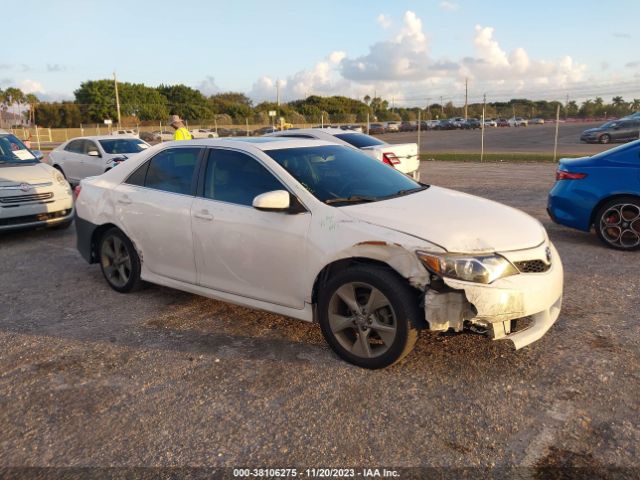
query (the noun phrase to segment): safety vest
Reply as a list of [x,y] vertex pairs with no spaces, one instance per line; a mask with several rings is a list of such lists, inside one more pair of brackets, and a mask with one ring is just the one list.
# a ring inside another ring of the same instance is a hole
[[178,141],[179,140],[191,140],[192,136],[188,130],[188,129],[184,127],[179,127],[175,132],[174,136],[174,140]]

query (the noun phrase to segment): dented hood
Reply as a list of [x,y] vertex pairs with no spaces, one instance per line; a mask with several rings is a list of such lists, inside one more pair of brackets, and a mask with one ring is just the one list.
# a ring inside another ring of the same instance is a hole
[[382,201],[341,207],[341,211],[353,218],[408,234],[438,245],[451,252],[470,253],[519,250],[534,247],[545,241],[546,236],[543,228],[538,221],[521,211],[502,204],[478,197],[447,189],[432,186],[426,190],[404,196]]

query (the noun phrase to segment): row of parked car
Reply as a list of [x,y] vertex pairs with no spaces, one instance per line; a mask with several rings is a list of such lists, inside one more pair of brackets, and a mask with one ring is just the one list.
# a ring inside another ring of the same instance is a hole
[[633,114],[619,119],[607,122],[600,126],[583,131],[580,137],[580,142],[591,143],[597,143],[606,144],[614,142],[626,142],[640,138],[640,111]]

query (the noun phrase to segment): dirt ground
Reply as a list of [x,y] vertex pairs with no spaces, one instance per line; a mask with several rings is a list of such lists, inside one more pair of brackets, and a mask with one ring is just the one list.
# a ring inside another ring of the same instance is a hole
[[589,478],[636,478],[640,471],[640,253],[620,253],[603,247],[595,236],[554,225],[545,215],[546,195],[554,180],[553,164],[495,164],[422,162],[422,178],[428,182],[484,196],[523,209],[544,223],[565,264],[565,287],[563,311],[556,325],[538,342],[515,353],[508,344],[469,334],[439,335],[423,332],[414,352],[400,365],[380,371],[366,371],[341,362],[326,346],[316,326],[151,285],[136,294],[121,295],[108,288],[97,266],[85,264],[75,249],[75,231],[33,231],[0,235],[0,468],[29,466],[142,467],[437,467],[441,476],[455,467],[525,468],[525,478],[571,478],[547,476],[549,466],[585,468]]

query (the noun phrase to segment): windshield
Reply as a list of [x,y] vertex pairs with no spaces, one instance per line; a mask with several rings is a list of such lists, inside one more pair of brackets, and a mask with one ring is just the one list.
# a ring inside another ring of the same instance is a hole
[[98,140],[104,150],[108,154],[123,154],[138,153],[150,147],[143,141],[138,139],[109,139],[105,140]]
[[379,145],[385,145],[385,142],[378,139],[365,134],[359,133],[345,133],[335,135],[335,137],[344,141],[358,148],[362,148]]
[[401,195],[426,188],[400,172],[352,148],[338,145],[320,146],[271,150],[264,151],[279,164],[320,201],[337,205],[365,201],[374,201]]
[[33,154],[18,138],[11,134],[0,134],[0,164],[21,164],[38,163],[37,159]]

